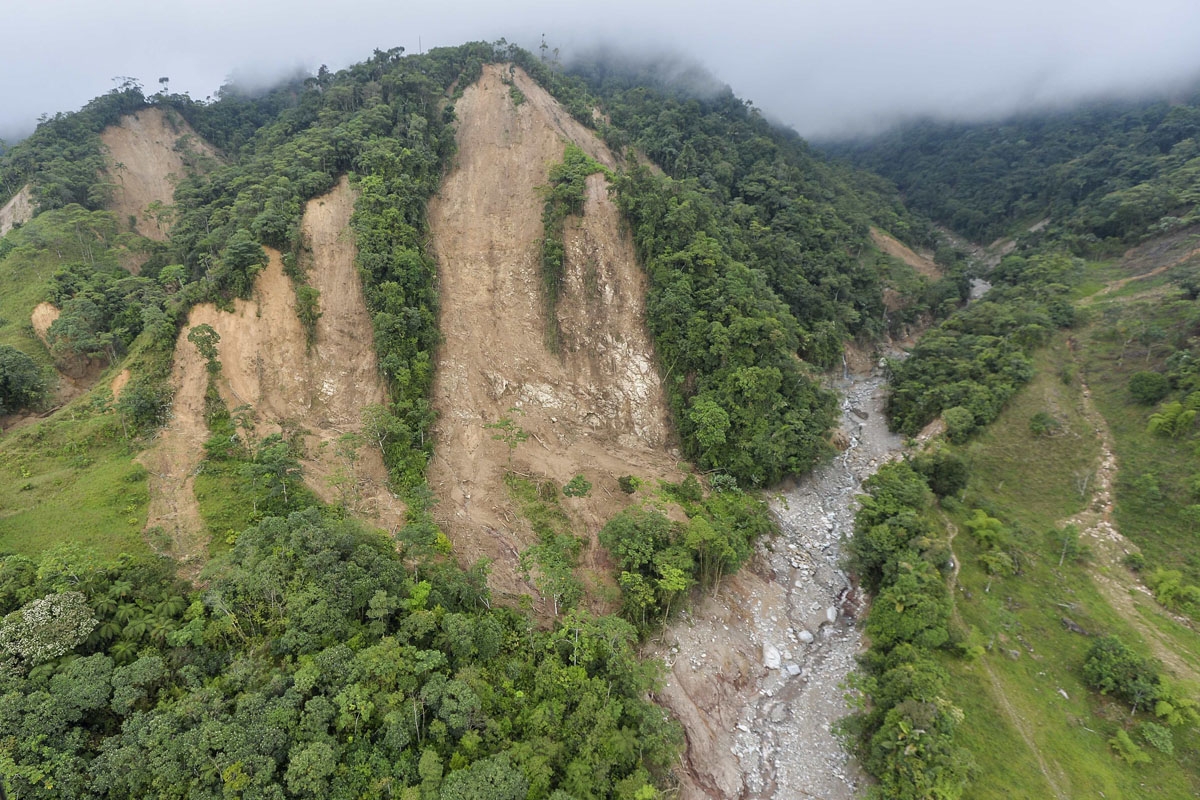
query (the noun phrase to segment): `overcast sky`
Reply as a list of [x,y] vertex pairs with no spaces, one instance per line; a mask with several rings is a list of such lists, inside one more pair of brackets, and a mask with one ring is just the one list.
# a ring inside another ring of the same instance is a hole
[[11,139],[31,129],[39,114],[73,109],[113,87],[113,76],[134,76],[153,92],[161,75],[171,77],[170,89],[206,98],[232,75],[268,76],[324,64],[336,69],[368,57],[373,49],[403,46],[408,50],[504,37],[534,47],[541,32],[568,57],[602,41],[635,50],[667,48],[700,60],[720,79],[764,111],[810,137],[872,131],[904,115],[976,117],[1107,93],[1162,92],[1200,75],[1200,0],[744,0],[740,2],[615,0],[584,4],[561,0],[454,1],[389,0],[0,0],[0,137]]

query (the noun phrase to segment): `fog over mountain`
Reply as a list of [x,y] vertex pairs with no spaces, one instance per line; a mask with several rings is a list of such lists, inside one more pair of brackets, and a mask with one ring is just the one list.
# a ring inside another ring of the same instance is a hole
[[601,44],[634,53],[665,51],[698,60],[736,92],[808,137],[872,132],[902,117],[917,115],[969,118],[1064,103],[1099,94],[1166,93],[1200,74],[1200,4],[1187,0],[1018,0],[982,4],[948,0],[918,0],[902,4],[871,0],[832,2],[761,0],[732,5],[713,1],[648,3],[613,0],[600,6],[521,0],[506,3],[357,0],[338,4],[301,0],[285,4],[255,0],[212,0],[206,3],[152,3],[145,0],[51,0],[7,4],[0,17],[6,37],[0,56],[0,136],[11,140],[29,132],[40,114],[72,109],[112,88],[114,76],[133,76],[154,92],[160,77],[171,77],[170,89],[205,98],[229,79],[261,85],[298,69],[338,68],[370,56],[371,49],[404,46],[408,51],[502,37],[535,48],[542,34],[566,61]]

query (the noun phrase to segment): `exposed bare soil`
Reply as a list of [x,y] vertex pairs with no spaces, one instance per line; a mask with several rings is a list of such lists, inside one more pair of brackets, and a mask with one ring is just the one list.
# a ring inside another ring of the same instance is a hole
[[207,323],[221,336],[217,346],[221,365],[218,390],[230,410],[247,404],[253,411],[255,438],[281,432],[302,435],[305,443],[304,478],[311,489],[328,502],[345,502],[351,510],[383,528],[393,530],[403,522],[404,505],[386,488],[386,472],[379,452],[365,445],[358,448],[357,461],[337,455],[337,441],[345,434],[360,433],[363,407],[384,401],[385,393],[376,365],[371,324],[354,264],[356,249],[348,226],[355,198],[345,178],[329,194],[308,202],[302,225],[309,251],[303,259],[311,284],[321,292],[321,313],[312,350],[307,349],[305,331],[296,315],[294,290],[279,253],[268,249],[269,263],[257,278],[251,300],[234,300],[232,313],[207,304],[194,307],[177,343],[173,384],[175,395],[172,418],[144,463],[158,477],[151,480],[151,517],[147,527],[162,526],[175,542],[174,554],[182,560],[201,557],[206,544],[191,481],[202,457],[201,447],[208,434],[204,418],[204,396],[207,384],[206,364],[186,337],[192,327]]
[[197,169],[204,158],[216,158],[216,151],[199,137],[182,118],[158,108],[149,108],[123,117],[118,124],[105,129],[100,136],[108,151],[107,157],[109,178],[115,185],[109,209],[117,215],[118,223],[124,228],[131,217],[135,219],[134,230],[147,238],[162,241],[166,239],[170,228],[170,218],[156,219],[146,209],[155,202],[168,206],[173,204],[176,183],[190,170]]
[[942,271],[934,262],[929,254],[918,254],[906,245],[880,229],[873,227],[870,230],[871,239],[880,250],[889,255],[899,259],[914,269],[917,273],[934,280],[942,277]]
[[61,316],[61,311],[51,303],[43,301],[36,306],[31,313],[31,324],[36,334],[41,340],[45,346],[49,347],[48,336],[49,327]]
[[[518,575],[517,555],[536,540],[512,504],[502,478],[508,469],[563,484],[580,473],[595,485],[590,497],[562,500],[578,531],[592,542],[584,554],[585,569],[608,572],[594,539],[603,522],[629,501],[616,486],[619,475],[680,480],[675,451],[670,446],[665,399],[644,322],[644,278],[601,176],[591,176],[582,220],[567,226],[564,288],[557,313],[563,341],[558,355],[544,345],[546,322],[540,287],[541,194],[551,165],[562,160],[564,145],[571,140],[603,164],[616,165],[608,149],[520,70],[494,64],[456,103],[458,159],[429,208],[432,244],[439,263],[442,344],[438,356],[433,398],[439,416],[429,484],[440,501],[434,511],[464,564],[485,556],[493,560],[490,584],[499,594],[535,593]],[[509,418],[530,435],[512,451],[485,426]],[[511,79],[527,99],[515,106],[504,79]]]
[[123,369],[110,381],[110,390],[112,394],[112,398],[114,402],[119,400],[121,393],[128,382],[131,376],[129,369]]
[[26,185],[6,203],[0,209],[0,236],[4,236],[15,226],[24,224],[32,218],[34,210],[30,185]]
[[[153,446],[139,455],[138,460],[148,471],[149,506],[146,530],[161,529],[169,543],[169,554],[177,560],[182,575],[195,579],[205,561],[208,542],[194,492],[195,475],[203,455],[202,445],[208,436],[204,415],[204,399],[207,382],[205,361],[186,337],[190,327],[201,323],[208,316],[215,316],[216,310],[211,306],[195,307],[189,317],[189,325],[179,332],[172,375],[173,400],[169,422],[160,432]],[[148,538],[152,545],[162,541],[162,537],[152,536]]]

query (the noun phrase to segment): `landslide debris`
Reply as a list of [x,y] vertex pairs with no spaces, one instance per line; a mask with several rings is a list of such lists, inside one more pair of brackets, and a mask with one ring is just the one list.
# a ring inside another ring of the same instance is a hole
[[16,226],[22,225],[32,219],[34,210],[30,185],[25,185],[22,189],[0,208],[0,238],[6,234]]
[[[621,475],[680,480],[676,453],[670,446],[665,399],[644,319],[645,279],[601,174],[589,177],[583,218],[566,223],[564,283],[556,311],[563,341],[557,355],[543,345],[547,311],[540,295],[539,261],[545,186],[551,165],[562,161],[566,142],[574,143],[603,165],[615,167],[614,155],[519,68],[491,64],[455,105],[458,120],[456,164],[429,205],[430,240],[439,265],[442,345],[438,353],[433,399],[437,413],[435,455],[429,470],[430,487],[439,501],[433,513],[463,562],[492,559],[491,588],[505,595],[534,592],[518,575],[517,555],[536,539],[510,500],[503,478],[509,470],[562,484],[581,473],[595,486],[590,496],[565,502],[576,532],[588,536],[583,569],[608,573],[595,538],[602,524],[628,502],[616,484]],[[486,426],[508,419],[529,437],[511,450]]]
[[207,542],[192,486],[208,433],[204,417],[204,399],[207,383],[206,362],[186,339],[190,328],[207,323],[220,337],[218,391],[230,410],[247,404],[253,412],[256,438],[285,431],[303,435],[306,455],[302,460],[305,481],[317,495],[330,502],[347,502],[349,509],[384,529],[395,529],[403,522],[403,504],[387,489],[387,473],[379,451],[363,445],[347,476],[338,475],[339,490],[330,481],[343,465],[336,453],[340,437],[361,432],[363,408],[385,401],[385,389],[377,371],[372,329],[354,262],[356,252],[349,223],[356,197],[344,177],[330,193],[308,202],[301,226],[308,249],[302,258],[310,284],[320,292],[321,316],[317,321],[312,349],[307,346],[307,333],[296,315],[294,288],[278,252],[268,249],[268,265],[257,277],[250,300],[234,300],[231,313],[208,303],[194,307],[177,341],[172,384],[175,394],[171,418],[154,447],[142,457],[150,473],[151,507],[147,530],[161,526],[173,542],[173,554],[186,564],[201,561]]
[[114,186],[108,209],[116,214],[123,229],[132,218],[136,233],[157,241],[164,241],[168,236],[171,221],[168,207],[174,203],[175,184],[190,170],[196,169],[204,159],[217,159],[217,152],[195,133],[187,123],[177,114],[153,107],[122,117],[118,124],[104,129],[100,137],[107,150],[106,158],[108,178]]

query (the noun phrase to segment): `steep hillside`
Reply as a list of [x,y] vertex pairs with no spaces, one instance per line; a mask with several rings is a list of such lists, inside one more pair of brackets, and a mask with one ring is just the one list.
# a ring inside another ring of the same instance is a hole
[[0,237],[4,236],[15,226],[23,224],[32,218],[34,209],[30,187],[26,185],[0,208]]
[[[590,176],[583,218],[566,233],[566,285],[558,311],[564,339],[561,354],[551,353],[543,343],[546,309],[539,295],[542,193],[551,164],[561,161],[565,143],[574,142],[603,164],[615,166],[613,154],[519,69],[490,64],[454,107],[459,120],[456,163],[430,207],[430,228],[440,270],[442,335],[433,396],[440,417],[435,428],[435,457],[430,467],[430,486],[443,501],[435,513],[462,559],[492,558],[494,586],[505,593],[523,591],[516,576],[517,554],[534,541],[530,531],[513,512],[503,478],[509,469],[563,483],[583,473],[596,487],[594,496],[571,501],[572,512],[593,536],[603,521],[623,505],[616,478],[630,474],[651,478],[679,478],[668,444],[665,403],[644,321],[644,281],[629,237],[599,175]],[[531,437],[512,452],[487,426],[509,418]],[[511,88],[520,90],[525,101],[516,104]]]
[[133,230],[145,237],[159,241],[166,241],[171,221],[169,206],[173,205],[175,187],[188,171],[197,168],[204,159],[215,160],[216,152],[198,136],[178,114],[169,109],[151,107],[122,117],[118,123],[105,129],[99,136],[106,150],[106,170],[113,194],[106,207],[116,214],[123,228],[133,220]]
[[[216,386],[229,410],[247,405],[254,421],[253,436],[259,440],[273,433],[297,434],[303,438],[305,479],[314,493],[331,503],[340,500],[330,479],[342,465],[336,447],[341,436],[361,433],[365,408],[384,402],[385,392],[377,371],[372,331],[354,261],[355,249],[349,224],[355,196],[344,177],[331,193],[308,202],[301,226],[310,249],[303,260],[310,284],[320,292],[321,315],[316,322],[312,348],[306,346],[307,334],[296,312],[295,292],[278,252],[269,250],[267,267],[257,276],[251,300],[235,300],[230,313],[208,303],[193,307],[177,341],[173,379],[174,399],[171,420],[143,459],[151,474],[151,510],[147,528],[163,527],[173,542],[172,555],[187,564],[203,561],[208,541],[194,493],[194,475],[204,456],[203,443],[210,437],[206,420],[207,363],[187,337],[196,326],[209,325],[220,337],[217,346],[221,368]],[[403,521],[403,506],[387,488],[387,473],[378,449],[359,444],[352,468],[349,507],[383,528],[395,531]]]
[[988,241],[1006,235],[1020,225],[1051,217],[1077,248],[1095,247],[1097,240],[1113,239],[1116,246],[1194,221],[1197,204],[1192,188],[1200,165],[1200,97],[1194,89],[1177,100],[1104,102],[1047,113],[1026,114],[997,122],[967,123],[918,121],[868,140],[830,144],[828,149],[893,180],[904,195],[909,206],[975,240]]

